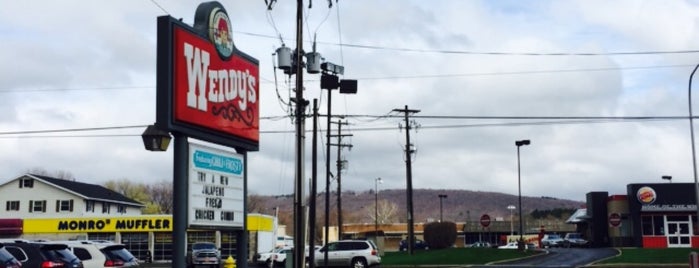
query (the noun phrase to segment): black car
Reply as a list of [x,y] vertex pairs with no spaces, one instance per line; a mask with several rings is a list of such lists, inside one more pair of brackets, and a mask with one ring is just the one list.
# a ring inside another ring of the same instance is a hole
[[73,254],[65,244],[42,242],[32,242],[28,241],[24,242],[4,243],[5,249],[21,262],[23,268],[36,268],[51,267],[74,268],[83,268],[83,265],[79,258]]
[[[414,242],[413,249],[422,249],[426,250],[430,248],[429,247],[423,240],[415,239]],[[408,241],[406,240],[401,240],[399,244],[399,250],[402,251],[407,251],[408,249]]]
[[0,268],[21,268],[22,264],[9,252],[7,250],[3,244],[0,244]]

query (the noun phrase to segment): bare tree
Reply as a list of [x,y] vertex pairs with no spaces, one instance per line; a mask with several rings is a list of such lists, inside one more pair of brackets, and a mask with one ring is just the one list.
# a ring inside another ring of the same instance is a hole
[[261,196],[253,194],[248,194],[247,199],[247,209],[248,213],[266,213],[264,212],[268,209],[266,206],[264,198]]
[[375,210],[375,207],[373,203],[369,206],[365,207],[365,211],[364,213],[368,219],[372,222],[376,221],[375,215],[378,216],[378,224],[389,224],[393,223],[397,221],[397,216],[396,214],[398,210],[396,204],[385,199],[378,201],[378,210]]
[[172,214],[173,210],[173,192],[172,183],[164,180],[148,186],[147,191],[150,198],[151,203],[158,208],[156,213],[161,214]]
[[62,170],[58,170],[52,173],[48,172],[46,169],[38,167],[34,167],[26,171],[26,173],[56,178],[65,180],[74,181],[76,180],[74,176],[71,172]]
[[149,194],[146,192],[147,186],[142,183],[133,183],[127,179],[123,178],[118,180],[111,180],[106,182],[104,186],[109,189],[121,194],[129,198],[133,199],[142,203],[148,203],[150,200]]

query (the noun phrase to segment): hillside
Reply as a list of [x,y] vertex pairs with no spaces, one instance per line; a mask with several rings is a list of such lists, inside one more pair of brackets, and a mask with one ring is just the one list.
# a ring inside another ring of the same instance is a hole
[[[413,195],[414,222],[426,222],[430,219],[440,219],[440,205],[439,194],[445,194],[449,197],[442,200],[443,217],[445,221],[463,222],[467,220],[476,221],[483,214],[488,214],[493,218],[501,217],[505,219],[509,218],[510,212],[506,207],[513,205],[517,206],[519,196],[500,193],[460,190],[414,189]],[[355,192],[349,191],[343,192],[342,200],[343,218],[343,223],[373,223],[375,195],[372,190],[363,192]],[[250,211],[266,214],[274,214],[273,208],[278,207],[280,220],[283,224],[287,220],[291,221],[291,213],[293,209],[293,195],[285,195],[283,196],[252,196],[249,205]],[[406,222],[407,200],[405,190],[381,190],[378,195],[380,215],[384,210],[396,209],[389,222]],[[583,202],[550,198],[551,197],[530,197],[522,196],[523,215],[527,215],[534,210],[575,209],[585,206]],[[324,220],[325,196],[322,192],[317,198],[317,216],[320,221]],[[336,223],[336,195],[333,191],[330,198],[331,214],[331,223]],[[390,204],[387,209],[383,208],[386,203]],[[517,215],[516,209],[513,214]]]

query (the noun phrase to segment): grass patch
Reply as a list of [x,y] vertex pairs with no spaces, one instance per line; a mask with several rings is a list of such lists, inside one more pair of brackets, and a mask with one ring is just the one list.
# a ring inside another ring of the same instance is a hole
[[541,253],[532,250],[521,252],[517,250],[512,250],[485,248],[447,248],[449,249],[431,250],[416,250],[412,256],[405,252],[386,252],[382,259],[382,265],[436,265],[459,264],[485,264],[490,262],[518,258],[539,254]]
[[695,248],[671,248],[655,249],[633,248],[621,248],[621,255],[599,263],[602,264],[649,264],[647,263],[656,264],[667,264],[688,263],[689,253],[692,252],[699,252],[699,250]]

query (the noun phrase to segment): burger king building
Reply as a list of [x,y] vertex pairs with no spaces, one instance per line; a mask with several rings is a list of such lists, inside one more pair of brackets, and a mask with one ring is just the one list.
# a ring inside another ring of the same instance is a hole
[[606,192],[591,192],[586,195],[586,207],[581,215],[574,219],[578,231],[583,233],[593,247],[608,247],[677,248],[683,247],[690,248],[699,248],[699,225],[697,221],[697,211],[695,187],[694,183],[636,183],[627,185],[627,195],[610,195]]
[[693,183],[662,183],[658,184],[629,184],[627,188],[629,215],[631,216],[632,228],[634,235],[634,245],[646,248],[699,247],[699,226],[697,222],[697,212],[695,187]]

